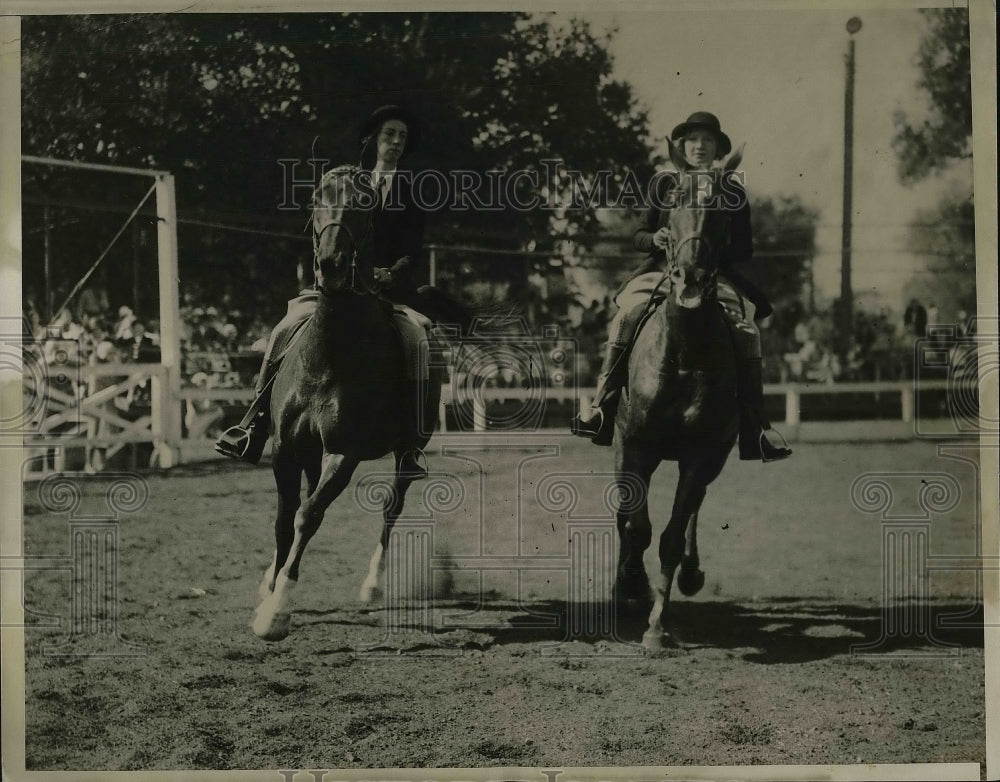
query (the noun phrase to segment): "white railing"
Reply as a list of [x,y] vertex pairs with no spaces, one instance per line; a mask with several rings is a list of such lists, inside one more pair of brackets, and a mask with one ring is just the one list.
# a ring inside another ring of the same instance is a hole
[[[899,394],[901,401],[901,421],[907,423],[913,422],[915,407],[915,389],[913,380],[896,381],[827,383],[790,383],[764,384],[764,396],[784,395],[785,399],[785,426],[798,426],[801,422],[801,399],[807,395],[871,394],[877,397],[883,394]],[[473,394],[463,395],[463,401],[471,402],[473,406],[474,431],[486,431],[486,405],[491,402],[510,401],[550,400],[571,402],[579,399],[580,408],[588,408],[596,391],[594,387],[578,388],[553,387],[541,389],[487,388]],[[952,386],[947,380],[926,381],[920,380],[919,391],[946,390]],[[444,406],[453,402],[450,386],[444,386],[442,398],[441,423],[444,427]]]
[[[100,364],[80,366],[77,371],[81,382],[70,390],[64,390],[46,381],[40,388],[35,386],[29,373],[25,374],[24,393],[36,397],[31,407],[36,413],[26,422],[23,445],[29,458],[28,476],[60,472],[65,468],[66,450],[72,448],[85,448],[85,469],[96,471],[101,469],[105,462],[126,446],[145,443],[153,444],[152,464],[172,465],[170,458],[163,458],[165,451],[176,447],[180,438],[175,428],[168,388],[169,369],[160,364]],[[148,385],[149,411],[144,405],[137,416],[133,401],[135,394]],[[98,378],[113,378],[109,383],[100,383]]]
[[[203,459],[213,454],[213,427],[218,428],[225,413],[221,405],[244,406],[254,397],[252,388],[182,388],[174,400],[168,400],[167,369],[157,364],[91,365],[80,369],[86,391],[79,399],[57,389],[47,389],[45,412],[36,423],[35,432],[23,438],[30,455],[45,456],[46,472],[61,469],[66,448],[85,448],[87,469],[100,469],[101,463],[129,444],[151,443],[153,447],[152,467]],[[765,396],[783,395],[785,401],[784,432],[793,436],[802,423],[801,406],[804,396],[855,394],[899,396],[901,413],[894,426],[902,433],[915,420],[915,391],[947,390],[951,385],[946,380],[920,381],[918,389],[912,380],[872,382],[827,383],[781,383],[764,385]],[[595,388],[549,387],[539,388],[455,387],[443,385],[439,414],[439,431],[448,432],[448,407],[456,404],[471,405],[472,432],[489,432],[489,407],[503,402],[543,402],[576,403],[583,408],[590,404]],[[114,403],[149,381],[150,401],[149,412],[133,420],[124,416]],[[116,381],[101,389],[95,381],[98,377],[113,377]],[[851,437],[865,437],[866,427],[858,425],[851,430]],[[187,431],[181,435],[174,418],[182,417]],[[166,450],[172,454],[169,462],[158,457]],[[869,435],[877,439],[879,434],[873,428]]]

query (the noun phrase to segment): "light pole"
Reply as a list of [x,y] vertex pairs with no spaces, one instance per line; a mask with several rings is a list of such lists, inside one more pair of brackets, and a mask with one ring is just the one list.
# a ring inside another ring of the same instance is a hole
[[839,339],[841,347],[841,356],[845,357],[850,347],[853,328],[853,297],[851,277],[852,197],[853,153],[853,123],[855,60],[855,46],[854,35],[863,27],[860,18],[855,16],[847,21],[846,28],[850,36],[846,61],[846,76],[844,130],[843,203],[842,236],[842,253]]

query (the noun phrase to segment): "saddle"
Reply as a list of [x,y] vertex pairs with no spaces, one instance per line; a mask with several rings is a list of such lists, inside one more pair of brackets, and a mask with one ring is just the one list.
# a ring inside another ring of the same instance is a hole
[[[429,379],[429,369],[433,358],[436,366],[445,366],[441,357],[448,344],[435,334],[432,322],[426,317],[406,306],[382,302],[391,318],[394,329],[400,341],[404,360],[404,375],[407,381],[425,381]],[[276,341],[271,350],[271,357],[267,369],[268,375],[259,381],[257,394],[239,425],[245,427],[253,421],[269,402],[269,392],[284,358],[301,337],[314,314],[318,291],[306,290],[289,302],[289,314],[294,314],[297,319],[287,328],[275,336]]]
[[406,379],[412,381],[429,381],[431,351],[432,347],[439,347],[433,331],[433,323],[429,318],[405,305],[392,304],[393,323],[402,346]]
[[[625,370],[635,344],[645,325],[663,304],[669,292],[658,286],[660,274],[648,273],[630,281],[616,299],[616,303],[629,309],[628,319],[639,317],[631,329],[628,341],[611,370],[612,375],[619,375],[622,393],[628,394],[628,378]],[[763,316],[755,307],[752,320],[759,321],[773,313],[769,304],[759,289],[754,289],[755,296],[751,297],[731,283],[728,289],[724,287],[718,303],[720,311],[734,341],[739,341],[743,352],[753,352],[755,341],[759,341],[756,330],[746,322],[748,302],[752,308],[758,293],[765,308]]]

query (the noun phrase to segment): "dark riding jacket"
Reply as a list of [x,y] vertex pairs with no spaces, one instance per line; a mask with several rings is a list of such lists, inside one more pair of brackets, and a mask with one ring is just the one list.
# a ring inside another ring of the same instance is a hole
[[389,270],[393,278],[392,285],[383,292],[385,296],[394,301],[408,292],[416,290],[415,271],[420,261],[423,245],[425,222],[425,212],[415,203],[412,193],[412,181],[410,172],[395,172],[390,182],[390,188],[383,205],[376,204],[370,209],[368,216],[371,241],[367,243],[359,258],[369,269],[384,268]]
[[[662,270],[666,260],[665,251],[653,246],[653,236],[658,229],[669,226],[670,210],[670,192],[677,187],[676,175],[669,173],[655,179],[655,191],[652,195],[651,203],[644,216],[642,223],[633,236],[634,249],[650,254],[633,276],[652,271]],[[753,243],[749,204],[745,190],[735,177],[730,176],[724,181],[728,199],[741,204],[732,213],[730,228],[730,242],[722,260],[722,271],[734,264],[749,261],[753,254]]]

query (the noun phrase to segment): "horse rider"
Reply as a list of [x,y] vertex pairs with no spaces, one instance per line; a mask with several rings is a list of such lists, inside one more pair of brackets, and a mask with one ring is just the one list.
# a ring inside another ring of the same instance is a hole
[[[737,353],[737,389],[740,413],[739,453],[741,459],[769,462],[787,458],[793,452],[785,446],[772,443],[766,434],[772,431],[764,409],[760,334],[752,316],[755,307],[748,307],[732,285],[738,285],[756,308],[756,318],[762,320],[772,313],[764,295],[733,267],[752,258],[753,244],[749,205],[741,184],[734,177],[726,183],[727,193],[739,195],[740,206],[731,213],[730,242],[720,261],[718,296]],[[591,438],[597,445],[611,445],[619,394],[627,375],[627,355],[649,295],[649,290],[636,282],[639,276],[663,269],[669,240],[669,190],[676,182],[670,177],[657,177],[657,194],[633,238],[634,248],[649,254],[645,261],[619,290],[615,300],[619,307],[610,324],[606,352],[590,414],[580,413],[573,422],[573,434]],[[729,154],[733,146],[716,116],[707,112],[696,112],[672,130],[671,140],[677,143],[684,167],[694,172],[711,170],[713,163]]]
[[[367,231],[357,247],[359,267],[370,271],[379,287],[379,295],[391,302],[408,306],[433,320],[447,319],[425,289],[418,290],[413,279],[413,271],[422,251],[425,219],[424,213],[413,200],[408,177],[396,168],[418,146],[421,128],[412,113],[397,105],[386,105],[375,110],[362,124],[359,136],[361,148],[361,169],[371,173],[370,183],[379,199],[369,211]],[[215,445],[219,453],[255,464],[260,460],[268,435],[269,380],[275,375],[281,359],[277,346],[285,347],[290,333],[314,312],[319,293],[310,287],[289,302],[287,314],[273,330],[264,357],[250,410],[242,422],[223,433]],[[421,381],[407,379],[406,386],[407,407],[415,414],[406,416],[408,442],[415,441],[420,424],[419,406]],[[400,461],[400,472],[413,478],[426,477],[426,471],[417,461],[418,451],[408,449]]]

